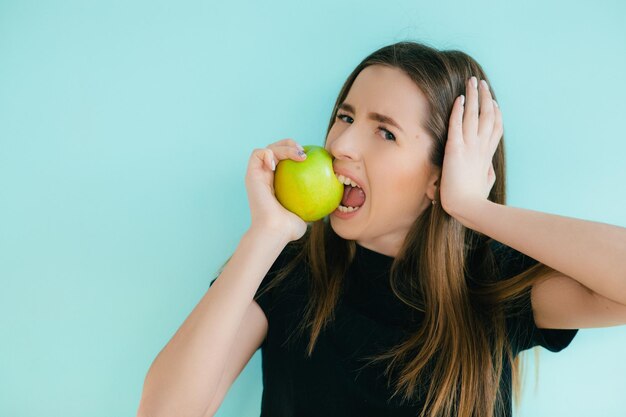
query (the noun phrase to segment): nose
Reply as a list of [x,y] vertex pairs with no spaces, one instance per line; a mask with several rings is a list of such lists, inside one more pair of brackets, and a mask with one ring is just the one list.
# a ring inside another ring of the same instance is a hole
[[359,142],[359,132],[352,126],[348,126],[338,135],[334,137],[328,136],[325,148],[335,159],[358,161],[361,157],[361,152]]

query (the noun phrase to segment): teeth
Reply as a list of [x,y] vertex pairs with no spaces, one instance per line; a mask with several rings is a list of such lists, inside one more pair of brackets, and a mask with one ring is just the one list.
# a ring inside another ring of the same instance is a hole
[[341,205],[339,205],[338,210],[344,213],[349,213],[357,210],[361,207],[354,207],[348,206],[348,207]]
[[337,177],[340,182],[345,185],[350,185],[353,187],[362,188],[356,184],[353,180],[340,174],[337,175]]

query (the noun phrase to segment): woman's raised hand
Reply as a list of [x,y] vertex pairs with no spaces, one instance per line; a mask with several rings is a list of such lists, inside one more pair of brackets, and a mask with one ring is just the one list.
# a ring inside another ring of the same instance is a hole
[[252,228],[263,230],[291,241],[301,238],[306,231],[307,226],[306,222],[296,215],[283,207],[276,198],[273,185],[275,168],[279,161],[286,159],[291,159],[295,161],[303,161],[306,157],[301,146],[292,139],[285,139],[271,144],[264,148],[254,149],[249,160],[245,181],[251,213]]
[[466,83],[466,93],[467,97],[459,96],[454,103],[449,123],[448,137],[445,150],[440,188],[440,197],[442,208],[452,216],[463,222],[469,214],[464,212],[481,203],[487,200],[496,179],[492,160],[503,133],[502,115],[498,106],[492,97],[488,84],[483,80],[479,83],[477,77],[471,77]]

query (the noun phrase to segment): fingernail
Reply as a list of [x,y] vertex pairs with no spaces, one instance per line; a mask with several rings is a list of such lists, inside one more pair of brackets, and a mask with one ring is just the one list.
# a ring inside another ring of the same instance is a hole
[[489,87],[486,81],[485,80],[481,80],[481,82],[483,85],[483,87],[487,89],[488,91],[489,89]]
[[299,144],[296,145],[296,146],[299,151],[304,151],[304,148]]
[[465,102],[465,96],[463,95],[460,96],[461,105],[463,106]]
[[275,171],[275,166],[276,168],[275,163],[275,162],[272,158],[272,171]]
[[477,88],[478,84],[477,83],[477,78],[474,76],[472,76],[471,79],[472,84],[474,88]]
[[303,150],[299,150],[298,153],[299,156],[303,158],[306,158],[307,157],[305,152]]
[[499,107],[498,103],[494,100],[493,101],[494,105],[497,107]]

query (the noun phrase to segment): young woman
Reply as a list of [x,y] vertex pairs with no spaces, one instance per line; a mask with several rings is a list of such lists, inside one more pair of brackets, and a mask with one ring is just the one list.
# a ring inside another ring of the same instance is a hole
[[332,154],[335,171],[347,184],[342,206],[324,219],[308,224],[276,202],[272,188],[275,165],[282,159],[304,160],[299,143],[288,138],[252,152],[245,180],[253,223],[199,304],[154,361],[145,380],[139,416],[213,416],[231,385],[259,346],[262,350],[264,387],[261,416],[360,416],[487,417],[512,415],[511,394],[519,395],[519,353],[539,345],[556,353],[569,345],[579,328],[626,324],[626,284],[623,252],[626,229],[506,206],[502,116],[483,69],[463,51],[441,51],[415,42],[402,42],[384,47],[365,58],[349,76],[336,99],[324,147]]

